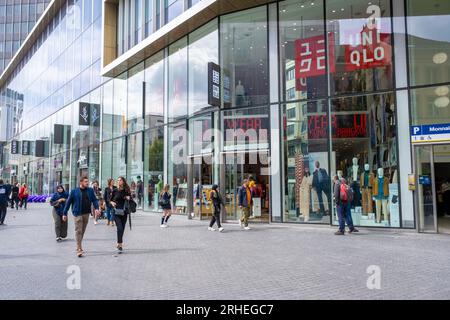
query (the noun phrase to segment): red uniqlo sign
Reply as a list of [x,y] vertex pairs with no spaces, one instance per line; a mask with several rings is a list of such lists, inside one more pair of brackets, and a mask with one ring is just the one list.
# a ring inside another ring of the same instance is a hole
[[366,26],[361,32],[357,32],[353,34],[349,34],[346,38],[348,45],[345,45],[345,71],[352,71],[364,69],[368,69],[386,66],[391,64],[392,49],[390,43],[390,34],[382,33],[376,28],[371,29]]
[[[296,79],[302,79],[315,76],[325,75],[326,71],[326,63],[325,40],[324,36],[317,36],[304,39],[299,39],[295,41],[296,63]],[[328,40],[329,72],[334,74],[335,70],[334,34],[332,33],[328,35]]]

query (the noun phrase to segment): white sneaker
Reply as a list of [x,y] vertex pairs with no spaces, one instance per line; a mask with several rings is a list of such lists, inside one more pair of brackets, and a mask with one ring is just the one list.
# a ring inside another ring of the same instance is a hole
[[239,221],[239,226],[242,227],[243,227],[242,222],[242,220],[241,219],[237,220]]
[[224,228],[222,226],[220,229],[219,227],[219,232],[223,232],[224,230]]
[[217,230],[211,227],[208,227],[208,231],[215,231]]
[[161,224],[160,227],[163,228],[167,228],[167,225],[165,224]]
[[98,223],[98,222],[94,220],[94,225],[97,225]]
[[246,230],[251,230],[251,228],[247,226],[248,227],[243,228]]

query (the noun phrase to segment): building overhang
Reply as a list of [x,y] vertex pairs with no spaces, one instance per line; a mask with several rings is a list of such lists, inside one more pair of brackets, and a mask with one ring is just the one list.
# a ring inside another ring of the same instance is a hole
[[273,0],[202,0],[165,25],[122,55],[116,56],[115,44],[117,28],[114,24],[116,20],[116,13],[109,6],[117,4],[117,0],[105,0],[103,9],[104,17],[102,31],[103,29],[102,76],[108,77],[116,77],[147,58],[188,34],[209,21],[223,14],[258,6],[273,2]]

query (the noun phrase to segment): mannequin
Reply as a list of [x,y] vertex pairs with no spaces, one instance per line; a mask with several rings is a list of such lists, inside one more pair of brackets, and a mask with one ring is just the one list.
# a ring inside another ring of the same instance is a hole
[[398,184],[398,179],[397,170],[394,169],[393,172],[392,179],[392,183],[396,184],[397,182]]
[[300,185],[299,191],[300,205],[300,214],[303,216],[304,220],[303,222],[308,222],[310,217],[310,210],[311,196],[312,180],[312,176],[311,176],[308,168],[305,168],[304,176]]
[[360,168],[358,164],[358,158],[355,156],[352,160],[352,166],[349,168],[348,173],[348,179],[350,182],[350,186],[352,189],[354,193],[353,201],[352,201],[351,205],[353,208],[362,206],[361,205],[361,192],[359,183],[359,179],[361,172]]
[[342,170],[338,170],[337,173],[337,175],[339,179],[340,181],[342,177],[343,179],[343,174]]
[[[318,200],[319,204],[319,208],[320,212],[324,215],[328,215],[330,210],[326,209],[324,203],[327,202],[331,195],[331,182],[329,178],[328,174],[326,170],[320,167],[320,162],[316,160],[315,165],[315,170],[313,174],[312,186],[317,193]],[[325,194],[326,198],[324,201],[323,197],[323,193]]]
[[159,197],[161,192],[163,188],[163,182],[162,175],[158,175],[158,180],[155,185],[154,203],[154,207],[155,211],[158,211],[159,207]]
[[370,170],[370,166],[367,162],[364,167],[364,171],[360,176],[360,185],[362,197],[362,208],[363,214],[368,215],[366,214],[373,213],[373,209],[372,194],[374,179],[374,175]]
[[389,221],[388,203],[389,193],[389,179],[384,177],[384,168],[378,168],[377,173],[377,177],[374,181],[373,188],[373,199],[376,204],[376,219],[377,223],[381,223],[381,214],[385,218],[383,219]]
[[237,85],[235,89],[236,102],[236,106],[242,106],[244,103],[245,89],[241,82],[241,80],[239,80]]

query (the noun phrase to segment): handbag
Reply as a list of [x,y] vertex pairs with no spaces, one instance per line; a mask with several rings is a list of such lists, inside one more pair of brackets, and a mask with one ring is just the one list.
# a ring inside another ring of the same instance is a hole
[[125,210],[123,209],[115,209],[114,212],[115,215],[120,216],[124,216],[125,214]]

